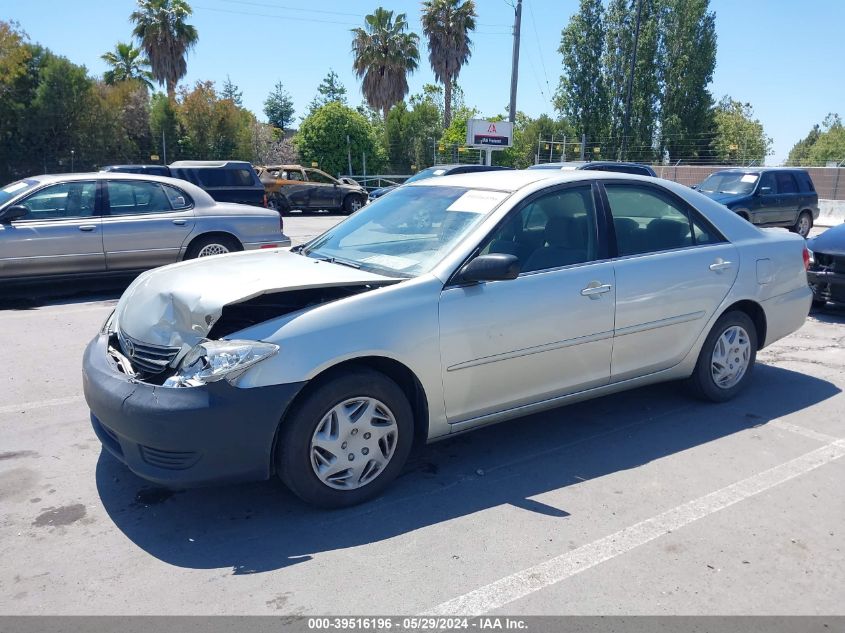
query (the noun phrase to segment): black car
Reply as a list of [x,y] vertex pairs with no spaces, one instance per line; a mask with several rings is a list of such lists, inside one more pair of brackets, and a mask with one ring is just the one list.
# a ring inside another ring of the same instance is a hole
[[251,163],[243,161],[176,161],[168,166],[162,165],[112,165],[104,167],[100,171],[159,175],[182,179],[192,183],[207,191],[212,198],[219,202],[230,202],[267,207],[264,187]]
[[807,241],[807,246],[810,252],[810,261],[807,274],[810,285],[813,291],[813,305],[822,306],[828,302],[845,304],[845,223],[829,229],[820,235]]
[[648,165],[638,163],[626,162],[604,161],[592,161],[588,162],[565,162],[541,163],[530,166],[528,169],[538,169],[561,170],[571,169],[578,170],[592,170],[631,174],[652,177],[657,177],[656,172]]
[[[421,170],[406,180],[403,184],[423,180],[428,178],[465,173],[504,170],[512,169],[508,167],[473,164],[454,164],[450,165],[437,165]],[[393,190],[401,185],[394,185],[375,189],[369,193],[369,200],[372,201]]]
[[819,215],[818,197],[811,178],[806,170],[791,168],[758,168],[754,169],[732,169],[717,171],[695,187],[702,193],[726,206],[737,214],[756,225],[765,226],[781,226],[806,237]]

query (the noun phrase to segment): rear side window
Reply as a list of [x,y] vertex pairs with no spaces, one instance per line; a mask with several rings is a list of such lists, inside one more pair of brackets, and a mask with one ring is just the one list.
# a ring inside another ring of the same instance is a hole
[[199,181],[203,187],[252,186],[254,183],[252,171],[246,169],[201,168],[196,170]]
[[170,212],[172,208],[164,188],[158,183],[138,181],[125,182],[108,181],[109,215],[116,216]]
[[183,210],[191,207],[193,203],[190,197],[181,190],[175,187],[168,185],[161,185],[173,210]]
[[799,190],[803,193],[815,193],[814,185],[810,176],[808,172],[802,171],[794,172],[799,185]]
[[703,220],[695,215],[685,206],[668,194],[651,187],[622,184],[607,184],[605,188],[612,215],[619,255],[624,256],[650,253],[721,242],[721,236]]
[[776,177],[778,188],[778,193],[782,194],[797,193],[798,189],[796,182],[791,173],[782,171],[780,172],[776,172]]

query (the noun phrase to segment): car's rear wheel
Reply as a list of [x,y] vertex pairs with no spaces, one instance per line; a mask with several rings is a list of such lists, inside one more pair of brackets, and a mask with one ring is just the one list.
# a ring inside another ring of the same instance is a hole
[[806,238],[813,226],[813,221],[812,214],[807,211],[802,211],[799,215],[795,225],[790,229],[794,232]]
[[336,374],[325,380],[298,402],[282,426],[277,453],[277,471],[281,479],[295,494],[308,503],[329,508],[344,507],[360,503],[381,493],[400,472],[409,454],[413,440],[413,415],[407,398],[399,386],[381,373],[363,367]]
[[364,206],[365,201],[362,195],[353,193],[346,196],[343,202],[343,209],[346,214],[351,214],[357,211]]
[[203,236],[197,239],[191,244],[186,253],[185,259],[191,259],[224,254],[243,250],[241,245],[233,238],[221,235],[213,235],[209,236]]
[[739,311],[732,311],[722,315],[717,321],[706,339],[702,348],[694,371],[688,382],[696,396],[715,402],[723,402],[731,399],[743,389],[750,380],[756,359],[757,343],[757,333],[755,325],[748,315]]

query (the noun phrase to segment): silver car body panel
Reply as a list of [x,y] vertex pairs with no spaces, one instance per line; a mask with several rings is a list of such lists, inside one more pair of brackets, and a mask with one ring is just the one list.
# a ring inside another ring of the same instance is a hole
[[45,187],[66,182],[152,182],[166,184],[180,189],[192,199],[193,205],[187,209],[155,213],[112,216],[106,214],[87,217],[52,219],[20,219],[8,224],[0,224],[0,281],[20,280],[76,273],[85,274],[147,269],[180,261],[184,258],[191,243],[196,238],[210,233],[230,235],[239,241],[247,251],[268,245],[290,246],[290,239],[281,232],[279,214],[273,210],[239,204],[215,202],[204,190],[184,180],[152,175],[99,172],[99,173],[42,175],[29,178],[40,183],[6,202],[0,209],[17,204]]
[[[511,194],[429,273],[407,280],[391,279],[291,253],[241,254],[175,265],[146,273],[128,290],[117,307],[118,324],[136,338],[165,345],[199,339],[207,333],[203,320],[220,313],[225,305],[259,293],[319,285],[392,282],[370,291],[296,311],[235,332],[225,338],[269,341],[281,346],[278,354],[244,371],[236,384],[243,388],[307,381],[344,361],[374,357],[396,361],[410,370],[420,383],[428,403],[428,440],[566,403],[691,374],[703,342],[719,315],[738,301],[751,301],[762,307],[767,322],[765,346],[799,328],[807,316],[811,297],[802,260],[803,238],[780,230],[760,230],[700,193],[664,180],[658,184],[696,207],[728,239],[726,243],[690,247],[523,274],[514,280],[455,286],[447,282],[495,226],[525,198],[552,185],[601,180],[656,182],[651,178],[599,172],[558,172],[535,170],[449,176],[425,182],[425,186],[457,186],[504,191]],[[580,290],[598,283],[612,288],[598,298],[581,295]]]

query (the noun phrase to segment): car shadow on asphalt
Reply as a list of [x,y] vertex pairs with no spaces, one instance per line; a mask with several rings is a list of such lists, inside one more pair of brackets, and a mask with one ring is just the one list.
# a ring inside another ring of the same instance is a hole
[[178,567],[203,569],[230,568],[234,574],[260,573],[287,567],[310,559],[314,554],[374,543],[504,504],[566,522],[569,513],[565,507],[552,507],[532,498],[550,491],[565,491],[567,487],[644,464],[755,427],[833,397],[841,390],[830,382],[779,367],[759,364],[748,389],[730,403],[717,405],[691,400],[677,382],[652,386],[565,407],[485,428],[418,449],[403,473],[382,497],[358,507],[333,511],[315,509],[301,502],[276,481],[173,492],[150,486],[103,450],[96,467],[96,482],[101,501],[112,521],[135,545],[162,561]]
[[845,306],[828,304],[828,305],[822,308],[813,308],[810,313],[810,317],[816,320],[824,323],[839,324],[845,324]]

